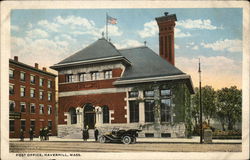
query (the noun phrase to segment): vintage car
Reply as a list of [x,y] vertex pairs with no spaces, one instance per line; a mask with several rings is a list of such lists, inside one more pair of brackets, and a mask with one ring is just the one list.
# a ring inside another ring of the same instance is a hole
[[138,132],[142,131],[139,129],[120,130],[118,129],[120,128],[115,128],[111,131],[113,132],[107,133],[105,134],[100,136],[99,139],[100,143],[104,143],[111,142],[121,143],[121,142],[125,144],[137,143],[136,142],[136,137],[138,136]]

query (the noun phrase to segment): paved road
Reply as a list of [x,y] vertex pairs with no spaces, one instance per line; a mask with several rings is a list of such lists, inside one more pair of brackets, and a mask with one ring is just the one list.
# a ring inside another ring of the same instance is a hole
[[56,141],[52,142],[53,141],[39,142],[35,141],[30,143],[29,141],[25,142],[11,141],[10,144],[10,152],[16,153],[20,153],[29,152],[29,153],[34,152],[39,153],[64,152],[145,152],[143,151],[150,152],[241,152],[241,144],[208,144],[186,143],[178,143],[144,142],[139,142],[135,144],[126,145],[124,144],[119,144],[107,143],[103,144],[96,142],[79,142],[74,141],[60,142]]

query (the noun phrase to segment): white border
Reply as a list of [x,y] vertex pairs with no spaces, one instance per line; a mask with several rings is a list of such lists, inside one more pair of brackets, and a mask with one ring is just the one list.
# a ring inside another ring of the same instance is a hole
[[[8,58],[10,58],[10,9],[46,9],[61,9],[100,8],[98,9],[105,8],[223,8],[243,8],[243,28],[244,26],[243,33],[244,33],[243,40],[244,49],[243,50],[243,81],[242,85],[243,93],[243,137],[242,152],[235,153],[223,152],[208,152],[204,153],[182,152],[143,152],[142,154],[138,153],[98,153],[87,153],[81,154],[81,159],[168,159],[226,159],[249,159],[249,66],[249,3],[246,1],[177,1],[173,2],[169,1],[69,1],[71,2],[63,1],[2,1],[1,6],[1,68],[8,68]],[[8,70],[1,70],[1,76],[0,80],[1,86],[1,102],[0,100],[1,108],[1,159],[44,159],[44,157],[32,157],[20,158],[15,156],[15,154],[9,154],[9,148],[8,107],[8,96],[8,85],[4,85],[8,83]],[[57,159],[66,159],[62,157],[51,157]],[[71,159],[78,159],[78,157],[71,157]]]

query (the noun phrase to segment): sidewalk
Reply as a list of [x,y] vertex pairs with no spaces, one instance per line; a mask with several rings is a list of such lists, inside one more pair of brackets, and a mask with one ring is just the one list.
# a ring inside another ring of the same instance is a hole
[[[192,137],[191,139],[185,138],[137,138],[137,142],[146,143],[199,143],[200,141],[200,137]],[[213,143],[217,143],[229,144],[233,143],[237,144],[242,143],[242,140],[240,139],[226,139],[228,140],[222,139],[215,139],[214,138]],[[51,141],[56,142],[54,141],[63,142],[80,142],[84,140],[80,139],[69,139],[59,138],[55,136],[51,136],[50,138],[49,136],[49,141]],[[11,142],[16,141],[20,141],[20,139],[16,138],[12,138],[14,139],[10,139]],[[40,141],[40,138],[34,138],[33,141]],[[88,139],[89,142],[93,142],[96,140],[92,139]],[[29,141],[29,138],[25,138],[24,141]]]

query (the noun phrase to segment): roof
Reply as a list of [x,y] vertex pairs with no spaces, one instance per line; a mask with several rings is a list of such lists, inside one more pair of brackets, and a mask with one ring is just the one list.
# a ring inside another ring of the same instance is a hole
[[126,67],[126,69],[123,75],[120,80],[124,80],[140,78],[156,77],[165,76],[169,76],[185,74],[183,72],[162,58],[153,51],[147,47],[143,46],[143,47],[119,50],[121,54],[125,57],[131,62],[131,66]]
[[92,60],[97,59],[101,59],[111,57],[113,57],[122,56],[112,43],[108,42],[105,38],[101,38],[87,47],[81,50],[65,59],[58,63],[59,64],[70,63],[74,62]]
[[17,65],[17,66],[25,68],[36,72],[40,72],[39,73],[55,77],[58,76],[54,74],[49,72],[38,69],[34,67],[21,62],[16,61],[11,59],[9,59],[9,63],[12,64]]

